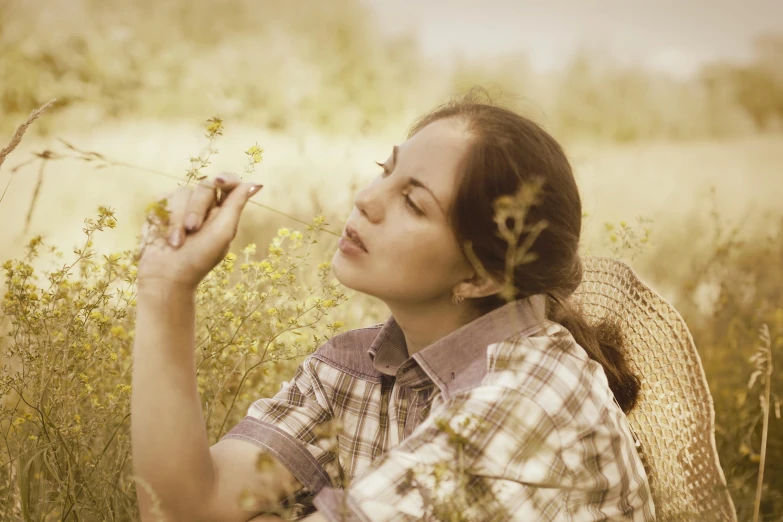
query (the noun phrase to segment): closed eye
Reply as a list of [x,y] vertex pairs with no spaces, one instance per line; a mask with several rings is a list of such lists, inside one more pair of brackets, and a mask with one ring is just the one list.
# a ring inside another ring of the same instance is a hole
[[[408,194],[404,194],[405,201],[408,208],[412,210],[416,214],[420,216],[424,216],[424,212],[419,209],[413,202]],[[389,169],[384,164],[377,161],[375,163],[383,169],[382,177],[385,177],[391,173]]]

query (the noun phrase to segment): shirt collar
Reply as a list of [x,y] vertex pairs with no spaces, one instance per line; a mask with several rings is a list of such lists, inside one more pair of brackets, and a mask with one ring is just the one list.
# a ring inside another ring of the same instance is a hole
[[[478,386],[487,373],[487,347],[527,331],[545,320],[546,297],[542,293],[526,298],[512,301],[482,316],[439,339],[412,357],[439,388],[445,400],[451,394]],[[395,376],[398,370],[409,358],[404,333],[391,315],[386,321],[367,352],[376,370],[387,375]]]

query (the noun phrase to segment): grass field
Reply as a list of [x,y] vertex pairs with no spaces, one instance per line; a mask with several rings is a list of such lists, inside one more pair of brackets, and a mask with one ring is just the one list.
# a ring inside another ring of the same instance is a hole
[[[722,218],[736,224],[747,217],[749,227],[758,228],[780,209],[779,194],[783,193],[783,136],[763,136],[725,141],[662,142],[617,145],[576,143],[567,148],[583,193],[583,205],[588,214],[585,227],[585,242],[590,245],[604,235],[604,222],[633,221],[638,215],[653,219],[653,237],[680,230],[682,219],[692,219],[694,214],[709,217],[706,202],[711,187],[715,188],[714,205]],[[353,139],[342,138],[332,139],[322,134],[273,134],[227,123],[227,131],[217,144],[219,152],[206,172],[213,174],[225,170],[243,173],[245,157],[243,151],[256,142],[265,150],[263,163],[251,177],[265,184],[259,201],[308,221],[318,206],[337,221],[350,211],[354,189],[377,173],[373,161],[385,159],[392,145],[403,141],[404,127],[393,133]],[[24,220],[18,217],[27,215],[38,180],[38,163],[28,165],[11,176],[10,169],[30,157],[30,153],[45,150],[66,151],[56,138],[61,138],[82,149],[98,152],[115,160],[176,175],[184,175],[190,157],[202,152],[206,143],[200,126],[131,122],[124,125],[93,130],[73,130],[45,139],[25,140],[0,172],[0,187],[11,183],[0,207],[0,249],[10,255],[24,242]],[[148,200],[172,189],[177,182],[153,174],[124,167],[112,167],[96,170],[88,163],[67,159],[48,162],[27,236],[40,233],[65,248],[80,235],[81,221],[99,205],[108,205],[118,210],[119,228],[106,239],[106,248],[129,247],[142,220],[141,210]],[[251,207],[243,219],[243,239],[248,239],[258,227],[268,231],[297,223],[258,207]]]
[[[585,212],[584,241],[586,253],[621,256],[630,262],[642,277],[680,310],[694,335],[715,400],[717,439],[722,462],[741,520],[750,520],[756,490],[762,417],[756,390],[747,389],[753,365],[748,361],[758,347],[758,328],[766,323],[772,332],[774,357],[783,361],[783,215],[778,198],[783,192],[783,136],[758,136],[728,141],[653,142],[618,145],[574,143],[567,147],[583,194]],[[42,151],[67,152],[59,137],[83,150],[98,152],[110,160],[184,177],[189,157],[206,153],[202,126],[144,122],[132,122],[112,127],[68,131],[47,138],[29,137],[0,170],[0,187],[9,187],[0,207],[0,250],[3,260],[20,257],[29,238],[38,233],[67,253],[82,239],[83,218],[94,216],[99,204],[115,208],[118,228],[101,234],[94,247],[106,253],[132,248],[147,203],[176,186],[176,181],[145,171],[118,165],[95,170],[94,164],[75,159],[47,160],[41,179],[38,160],[12,173],[12,169]],[[373,161],[385,159],[392,145],[403,140],[404,128],[358,139],[330,138],[323,134],[275,134],[229,123],[205,174],[245,170],[244,150],[256,143],[265,150],[264,160],[252,177],[266,186],[256,200],[309,222],[317,212],[327,216],[332,229],[340,232],[356,187],[377,173]],[[761,520],[783,520],[783,422],[771,418]],[[250,206],[244,216],[234,252],[249,243],[268,244],[279,227],[304,228],[301,224],[257,206]],[[347,329],[386,317],[382,306],[355,295],[337,314]],[[643,226],[650,228],[650,239],[641,249],[619,252],[618,242],[609,239],[620,230],[630,230],[632,244],[643,235]],[[262,380],[263,393],[270,393],[269,383],[284,380],[294,367],[284,363]],[[326,261],[335,247],[334,237],[323,233],[319,253]],[[36,189],[38,194],[27,231],[25,221]],[[782,382],[773,377],[772,391],[783,397]],[[237,408],[258,397],[245,393]],[[636,224],[637,217],[647,218],[650,223]]]

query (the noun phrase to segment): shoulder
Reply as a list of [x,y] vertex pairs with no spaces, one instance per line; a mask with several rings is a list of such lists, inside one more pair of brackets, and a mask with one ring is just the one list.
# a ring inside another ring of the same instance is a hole
[[350,330],[335,336],[318,348],[309,358],[326,364],[336,369],[362,379],[380,382],[382,374],[375,369],[373,363],[368,354],[368,350],[376,338],[384,323],[380,323],[371,326]]
[[600,364],[590,359],[586,352],[575,340],[569,331],[560,324],[546,320],[537,331],[524,336],[518,336],[490,346],[488,352],[488,375],[484,382],[512,388],[532,401],[548,414],[556,426],[561,427],[567,424],[572,428],[577,424],[582,424],[586,428],[598,422],[613,401],[603,369]]

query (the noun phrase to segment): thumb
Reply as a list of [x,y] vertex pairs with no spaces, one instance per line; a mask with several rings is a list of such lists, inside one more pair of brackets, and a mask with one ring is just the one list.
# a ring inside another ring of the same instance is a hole
[[215,219],[215,224],[218,229],[236,231],[241,214],[248,200],[264,186],[260,184],[242,183],[231,191],[221,205],[218,213]]

